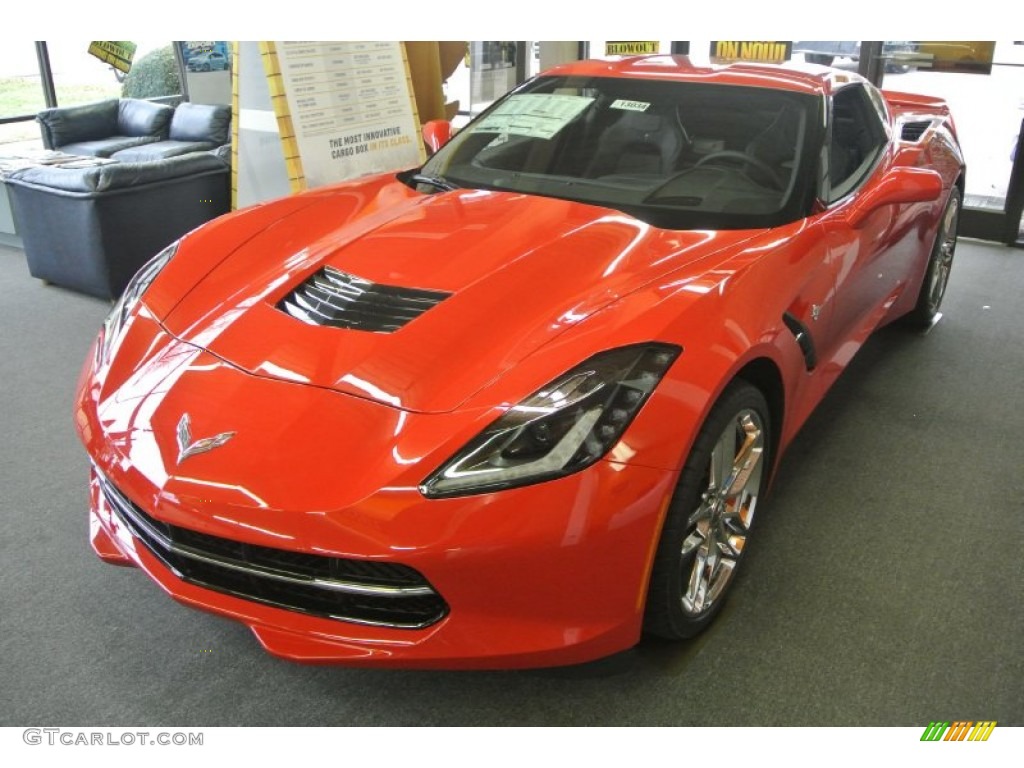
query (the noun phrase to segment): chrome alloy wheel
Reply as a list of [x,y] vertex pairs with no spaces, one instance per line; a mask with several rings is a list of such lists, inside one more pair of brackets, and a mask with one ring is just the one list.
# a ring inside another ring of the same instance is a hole
[[765,431],[761,418],[755,410],[746,407],[734,416],[714,444],[708,465],[707,484],[696,509],[689,517],[687,527],[689,532],[682,544],[683,579],[681,601],[684,614],[694,618],[709,611],[729,585],[746,542],[765,474],[764,467]]
[[958,231],[959,199],[955,194],[950,200],[943,216],[934,266],[930,269],[928,291],[928,302],[932,311],[937,311],[942,301],[948,282],[952,266]]

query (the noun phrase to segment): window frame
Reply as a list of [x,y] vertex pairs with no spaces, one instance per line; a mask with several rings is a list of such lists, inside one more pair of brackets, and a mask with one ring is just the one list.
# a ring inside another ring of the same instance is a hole
[[[874,86],[866,82],[853,82],[833,91],[828,95],[826,140],[822,153],[823,170],[820,181],[820,200],[828,209],[841,204],[863,187],[866,182],[875,174],[883,160],[891,143],[891,117],[883,96]],[[835,123],[835,97],[859,93],[861,106],[857,110],[857,116],[862,120],[869,120],[874,127],[872,132],[876,134],[876,144],[870,155],[839,185],[833,187],[831,162]],[[853,177],[853,182],[846,183]]]

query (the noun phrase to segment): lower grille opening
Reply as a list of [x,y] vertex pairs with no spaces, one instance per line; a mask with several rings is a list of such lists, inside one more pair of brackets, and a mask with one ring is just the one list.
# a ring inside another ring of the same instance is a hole
[[121,521],[155,556],[184,581],[216,591],[285,609],[353,623],[414,629],[430,626],[448,614],[448,606],[418,571],[402,564],[340,558],[302,553],[244,543],[205,534],[156,520],[122,494],[109,480],[97,473],[104,497]]

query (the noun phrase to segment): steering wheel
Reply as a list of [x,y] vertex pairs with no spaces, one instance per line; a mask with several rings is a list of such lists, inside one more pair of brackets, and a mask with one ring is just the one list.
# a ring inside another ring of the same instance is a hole
[[754,156],[741,151],[731,150],[720,150],[707,155],[703,157],[696,163],[695,167],[699,167],[713,160],[720,159],[729,159],[741,161],[742,163],[754,166],[765,174],[777,189],[783,189],[785,186],[782,180],[774,169],[765,162]]

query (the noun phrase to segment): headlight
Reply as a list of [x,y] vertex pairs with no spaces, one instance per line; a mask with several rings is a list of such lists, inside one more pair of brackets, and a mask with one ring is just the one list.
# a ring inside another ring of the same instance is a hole
[[422,483],[420,490],[425,496],[433,498],[491,491],[539,482],[576,472],[596,462],[616,443],[681,351],[679,347],[658,343],[649,343],[610,350],[591,357],[510,409]]
[[143,294],[155,278],[174,255],[178,247],[178,241],[175,241],[146,263],[133,277],[105,320],[102,329],[102,340],[98,348],[100,361],[105,363],[108,359],[111,348],[121,333],[125,321]]

